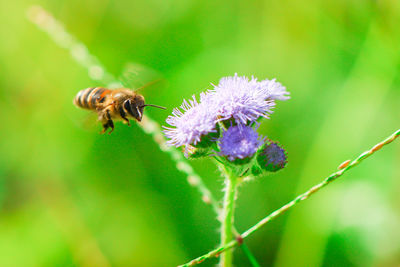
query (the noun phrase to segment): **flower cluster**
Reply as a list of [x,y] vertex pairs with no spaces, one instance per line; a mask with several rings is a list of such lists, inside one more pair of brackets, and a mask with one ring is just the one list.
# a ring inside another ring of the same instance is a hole
[[263,141],[258,134],[252,127],[246,126],[242,127],[238,126],[233,126],[223,133],[219,141],[220,154],[227,157],[228,159],[232,161],[236,159],[241,159],[248,158],[254,155],[257,150],[263,143]]
[[[272,157],[271,164],[275,163],[274,159],[278,157],[269,155],[267,151],[261,152],[266,139],[258,135],[254,128],[260,118],[269,118],[276,100],[289,100],[289,93],[276,79],[259,81],[255,78],[240,77],[236,74],[232,77],[223,77],[211,90],[201,93],[199,102],[194,95],[189,101],[184,100],[180,108],[175,108],[166,121],[172,127],[163,127],[169,145],[178,147],[185,146],[185,155],[189,156],[189,152],[198,155],[208,155],[213,154],[221,160],[225,160],[229,163],[240,164],[256,164],[262,160],[251,160],[258,157]],[[275,169],[269,165],[264,170]],[[194,153],[199,149],[202,153]],[[286,158],[286,154],[280,156]]]

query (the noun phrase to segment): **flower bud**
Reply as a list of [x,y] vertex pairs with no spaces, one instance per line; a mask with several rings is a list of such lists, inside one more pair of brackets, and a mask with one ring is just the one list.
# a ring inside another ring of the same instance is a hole
[[257,161],[259,165],[263,170],[271,172],[275,172],[283,168],[284,168],[287,163],[287,155],[285,150],[280,146],[279,146],[277,142],[269,141],[267,141],[259,151],[257,157]]

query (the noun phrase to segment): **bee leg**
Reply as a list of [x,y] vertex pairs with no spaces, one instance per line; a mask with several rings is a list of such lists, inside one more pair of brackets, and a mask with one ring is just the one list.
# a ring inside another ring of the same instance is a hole
[[110,134],[114,129],[114,125],[109,112],[108,109],[105,114],[102,115],[101,120],[102,122],[103,120],[103,130],[99,133],[104,134],[107,130],[109,128],[111,128],[111,131],[107,132]]
[[103,130],[99,133],[104,134],[107,130],[108,128],[112,128],[111,129],[108,133],[108,134],[112,134],[110,133],[113,132],[114,128],[114,124],[112,120],[108,120],[104,123],[103,124]]
[[112,133],[114,129],[114,125],[112,120],[111,117],[109,110],[106,111],[107,124],[107,128],[110,127],[111,129],[112,130],[107,133],[110,134]]
[[129,119],[125,118],[127,117],[122,116],[122,119],[126,122],[128,126],[130,126],[130,122]]
[[119,110],[120,115],[124,122],[125,123],[129,126],[130,126],[130,122],[128,118],[127,119],[126,114],[122,106],[121,106]]
[[100,134],[104,134],[107,130],[109,127],[108,121],[107,121],[103,123],[103,129],[100,133]]
[[108,126],[112,129],[107,133],[110,134],[113,132],[114,128],[114,124],[112,120],[110,120],[106,123],[108,123]]
[[104,123],[106,124],[103,124],[103,129],[100,133],[100,134],[104,134],[108,128],[108,123]]

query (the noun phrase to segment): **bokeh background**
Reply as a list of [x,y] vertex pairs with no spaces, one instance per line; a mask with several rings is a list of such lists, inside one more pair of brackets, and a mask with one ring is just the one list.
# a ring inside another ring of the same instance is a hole
[[[62,47],[27,19],[27,9],[32,5],[41,5],[61,22],[69,33],[85,44],[90,52],[98,58],[111,74],[119,76],[128,62],[139,68],[133,81],[140,87],[156,76],[163,81],[142,90],[148,102],[168,107],[167,111],[148,108],[145,113],[163,125],[172,108],[181,104],[182,100],[209,88],[222,77],[235,74],[277,79],[291,91],[292,100],[278,103],[273,115],[262,123],[259,131],[273,140],[279,140],[289,153],[289,163],[286,169],[247,184],[240,189],[236,215],[236,226],[242,232],[335,170],[342,161],[353,158],[399,128],[400,84],[400,2],[396,0],[224,1],[164,0],[135,1],[97,0],[42,1],[0,1],[0,116],[0,266],[176,266],[215,248],[219,241],[218,222],[211,208],[202,202],[197,191],[189,186],[184,175],[175,168],[175,163],[135,124],[130,127],[117,122],[113,135],[99,135],[100,124],[86,122],[88,113],[72,105],[73,96],[82,88],[105,85],[99,82]],[[246,239],[246,243],[262,266],[400,266],[400,143],[393,143],[310,199]],[[212,162],[206,159],[190,162],[217,197],[221,197],[222,180]],[[237,248],[235,252],[235,266],[251,266],[241,249]],[[218,260],[212,259],[201,266],[214,266]]]

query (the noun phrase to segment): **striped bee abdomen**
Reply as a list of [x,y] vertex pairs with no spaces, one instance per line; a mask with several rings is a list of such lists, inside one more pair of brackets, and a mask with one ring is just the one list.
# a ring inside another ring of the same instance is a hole
[[99,87],[94,87],[90,88],[84,89],[78,92],[74,99],[74,104],[79,107],[81,108],[88,109],[96,109],[96,107],[97,103],[101,103],[104,99],[107,94],[112,91],[105,88]]

